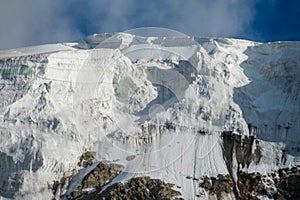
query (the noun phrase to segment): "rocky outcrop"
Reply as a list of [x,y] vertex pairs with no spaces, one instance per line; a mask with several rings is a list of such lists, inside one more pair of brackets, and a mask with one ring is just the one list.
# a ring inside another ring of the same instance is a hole
[[217,179],[214,177],[210,177],[205,176],[202,183],[200,183],[200,187],[201,187],[208,191],[210,195],[216,195],[217,199],[222,199],[222,194],[234,192],[235,188],[239,195],[235,194],[235,199],[252,200],[257,200],[263,198],[273,199],[288,200],[300,199],[300,166],[297,167],[282,169],[263,175],[259,173],[248,173],[241,171],[237,173],[238,178],[236,186],[235,186],[233,181],[229,175],[218,175]]
[[93,160],[95,159],[96,152],[91,151],[87,151],[85,152],[81,155],[79,162],[78,163],[79,168],[80,167],[83,166],[85,169],[87,166],[91,166],[93,164]]
[[132,179],[128,182],[123,184],[124,183],[117,183],[112,185],[100,194],[94,199],[108,200],[112,199],[119,200],[127,199],[134,200],[146,199],[151,200],[157,200],[162,199],[166,200],[171,199],[183,199],[179,197],[181,193],[171,188],[175,185],[168,183],[166,183],[161,180],[157,179],[152,179],[147,176],[143,177],[137,177]]
[[[102,161],[92,170],[84,176],[81,182],[81,185],[74,190],[70,192],[70,195],[63,195],[59,197],[66,198],[71,200],[78,199],[84,200],[109,199],[121,199],[119,200],[128,199],[150,199],[148,200],[155,199],[180,199],[181,193],[173,189],[174,184],[166,183],[159,179],[152,179],[148,176],[141,177],[137,177],[133,178],[126,183],[116,183],[111,185],[101,192],[104,186],[110,183],[117,175],[121,173],[124,168],[122,165],[106,161]],[[92,167],[93,163],[96,162],[95,157],[96,152],[88,151],[82,154],[79,159],[78,166],[85,168]],[[76,176],[74,173],[73,175],[68,177],[64,177],[59,181],[55,181],[51,187],[55,196],[58,190],[63,188],[69,182],[70,184]],[[69,188],[71,184],[68,185]]]
[[[223,141],[223,155],[225,160],[227,164],[228,170],[231,171],[232,167],[232,156],[236,154],[236,159],[239,165],[241,165],[243,169],[246,165],[247,168],[252,161],[253,161],[257,164],[258,164],[261,158],[260,146],[259,145],[259,140],[256,140],[254,136],[243,136],[235,134],[230,131],[227,131],[222,133]],[[252,153],[253,148],[254,150],[254,154]]]
[[104,185],[109,182],[115,177],[122,171],[124,167],[122,165],[111,163],[100,162],[95,169],[90,172],[87,176],[85,176],[82,182],[82,188],[95,188],[99,189]]
[[262,175],[259,173],[250,173],[250,174],[243,172],[238,172],[238,187],[240,194],[241,199],[250,200],[254,199],[258,199],[263,196],[267,197],[270,199],[285,199],[289,200],[300,199],[300,168],[295,167],[291,169],[282,169],[273,172],[266,175]]
[[229,193],[233,192],[234,183],[233,182],[229,175],[223,175],[219,174],[217,178],[213,177],[210,178],[206,176],[203,178],[203,182],[201,184],[200,182],[200,187],[201,187],[209,191],[210,195],[216,195],[218,200],[221,199],[222,199],[222,195],[225,193]]
[[[124,167],[118,164],[105,161],[99,162],[94,168],[91,166],[99,161],[95,161],[96,152],[92,151],[85,151],[80,157],[78,164],[79,167],[81,167],[77,174],[73,174],[69,176],[65,176],[60,179],[60,181],[56,181],[48,188],[52,189],[54,196],[60,196],[57,198],[77,199],[82,197],[88,194],[87,190],[93,190],[98,192],[101,191],[102,187],[108,183],[114,178],[122,171]],[[80,186],[76,187],[76,189],[72,189],[72,182],[76,182],[81,173],[85,173],[86,170],[88,172],[81,178],[81,182]],[[64,194],[59,194],[63,188],[67,188],[67,192],[63,193]],[[93,168],[92,170],[89,168]]]
[[271,175],[273,178],[275,186],[279,189],[273,194],[280,197],[282,196],[286,199],[300,199],[300,166],[297,167],[294,167],[290,169],[288,168],[284,169],[280,169],[277,174],[272,173]]
[[[87,189],[93,189],[97,192],[101,191],[102,187],[107,184],[114,178],[122,171],[124,167],[121,165],[113,163],[105,162],[100,162],[96,167],[83,178],[81,186],[79,186],[76,190],[72,191],[68,199],[76,199],[83,196],[87,193]],[[82,162],[87,164],[83,164],[84,166],[89,164],[89,161],[84,161]],[[86,156],[90,157],[90,153],[88,156],[86,153]]]
[[267,192],[265,187],[262,181],[262,178],[261,174],[257,173],[253,173],[249,174],[241,171],[238,174],[238,181],[237,186],[239,190],[239,198],[247,200],[253,199],[257,199],[258,200],[258,195],[267,195]]

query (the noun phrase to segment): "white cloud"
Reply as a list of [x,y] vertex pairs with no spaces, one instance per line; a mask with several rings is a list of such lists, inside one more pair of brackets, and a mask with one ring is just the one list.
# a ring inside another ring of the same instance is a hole
[[78,38],[80,34],[72,25],[67,17],[60,16],[61,10],[60,5],[53,2],[55,1],[47,0],[40,1],[36,0],[28,0],[24,1],[20,0],[11,0],[9,1],[1,1],[0,14],[0,49],[6,49],[26,45],[39,44],[43,43],[67,40]]
[[[245,34],[245,30],[249,30],[248,26],[251,22],[253,14],[253,1],[239,0],[192,0],[186,1],[180,0],[176,1],[172,0],[153,1],[145,0],[92,0],[88,1],[76,0],[45,0],[41,1],[37,0],[7,0],[1,2],[0,11],[0,49],[4,49],[33,44],[37,44],[62,41],[71,41],[81,37],[84,32],[106,32],[119,31],[146,26],[157,26],[175,29],[184,33],[191,35],[229,37],[239,37]],[[84,19],[78,19],[77,15]],[[77,9],[72,9],[77,6]]]
[[[186,1],[180,0],[176,1],[170,0],[157,1],[139,0],[135,0],[125,1],[121,0],[109,1],[98,1],[94,0],[92,5],[96,5],[92,11],[95,14],[106,13],[107,19],[98,24],[98,29],[101,31],[116,31],[144,26],[161,26],[176,29],[190,35],[209,36],[215,36],[224,37],[228,36],[235,37],[245,34],[245,29],[249,30],[251,21],[254,14],[254,1],[238,0],[192,0]],[[104,9],[97,9],[99,8],[106,8]]]

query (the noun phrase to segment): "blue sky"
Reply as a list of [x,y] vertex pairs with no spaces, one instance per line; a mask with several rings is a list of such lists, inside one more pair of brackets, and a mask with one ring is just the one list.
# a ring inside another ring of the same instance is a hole
[[188,35],[207,37],[227,37],[247,39],[264,42],[271,41],[294,40],[300,40],[300,0],[25,0],[0,0],[0,49],[7,49],[24,46],[65,41],[73,41],[94,33],[112,32],[121,31],[141,27],[161,27],[173,29],[184,33]]

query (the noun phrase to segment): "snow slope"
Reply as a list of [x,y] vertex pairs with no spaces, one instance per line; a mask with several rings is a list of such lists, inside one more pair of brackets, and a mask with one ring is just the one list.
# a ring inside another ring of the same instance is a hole
[[[77,163],[81,154],[87,150],[97,151],[97,160],[117,161],[125,166],[125,170],[111,182],[126,181],[135,176],[148,175],[176,184],[185,199],[207,199],[209,194],[198,186],[203,176],[216,176],[220,174],[231,174],[235,179],[237,170],[265,173],[275,169],[300,164],[300,103],[300,43],[296,42],[259,43],[234,39],[174,37],[152,37],[146,38],[124,33],[89,36],[79,43],[45,45],[0,52],[0,155],[2,159],[0,166],[0,199],[50,199],[53,195],[49,187],[53,181],[75,173],[79,169]],[[252,160],[248,166],[242,166],[234,156],[230,169],[224,155],[224,132],[228,132],[246,137],[253,135],[258,142],[253,145],[253,153],[258,147],[261,154],[258,162]],[[67,194],[71,191],[66,188],[60,194]],[[234,194],[228,194],[227,199],[234,199]]]

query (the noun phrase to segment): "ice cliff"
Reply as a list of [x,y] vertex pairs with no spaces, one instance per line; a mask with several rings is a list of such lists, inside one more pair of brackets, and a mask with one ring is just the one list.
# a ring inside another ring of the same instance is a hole
[[[136,177],[146,176],[174,184],[175,189],[183,199],[237,199],[243,197],[243,190],[238,183],[242,180],[241,173],[257,173],[264,175],[283,169],[299,168],[300,161],[300,42],[285,42],[263,43],[233,39],[185,37],[142,37],[124,33],[96,34],[88,37],[79,42],[37,46],[4,51],[0,52],[0,199],[33,199],[70,198],[70,193],[80,186],[84,177],[101,162],[111,162],[123,166],[122,171],[111,177],[98,192],[101,195],[115,183],[126,183]],[[210,177],[227,177],[229,189],[222,191],[221,196],[208,185],[214,182]],[[81,155],[88,151],[96,153],[88,166],[77,165]],[[64,177],[68,180],[53,192],[53,184]],[[258,193],[256,198],[273,198],[273,195]],[[93,192],[96,188],[87,188],[87,192]]]

